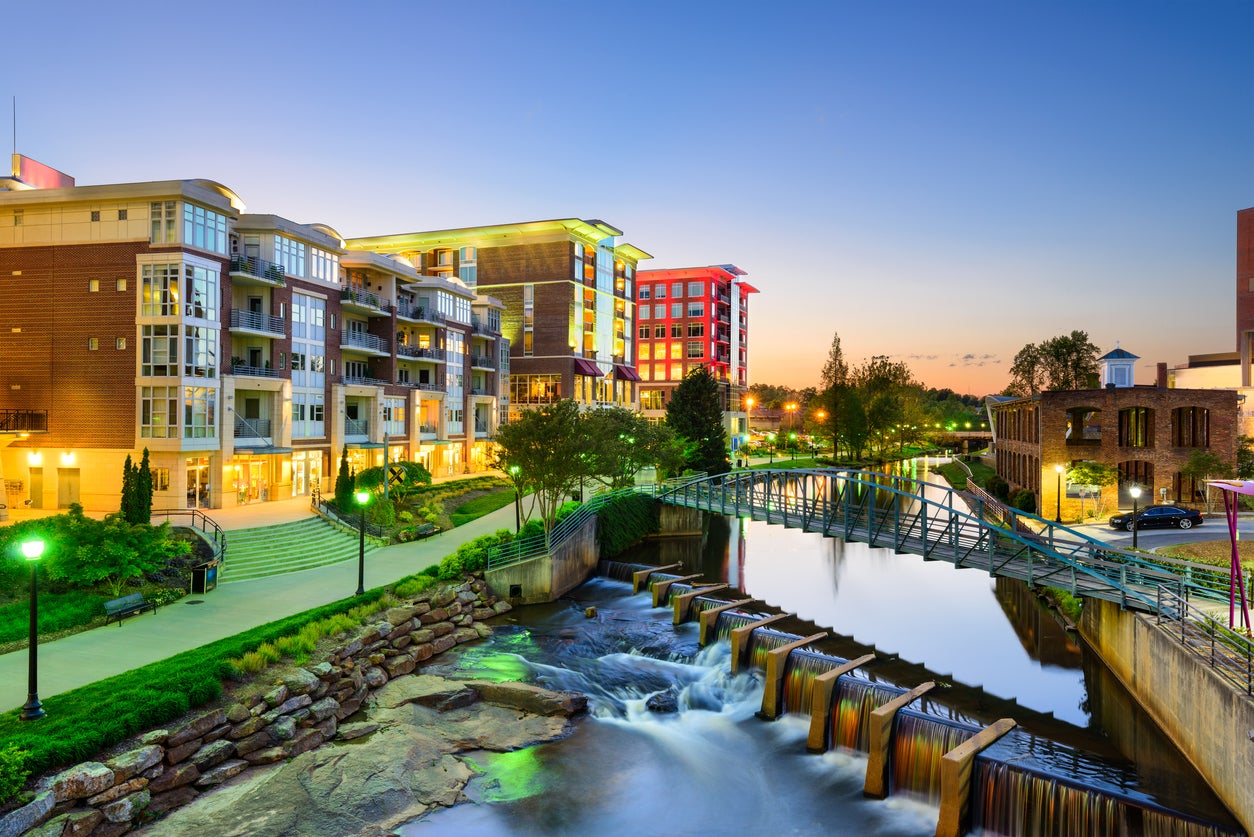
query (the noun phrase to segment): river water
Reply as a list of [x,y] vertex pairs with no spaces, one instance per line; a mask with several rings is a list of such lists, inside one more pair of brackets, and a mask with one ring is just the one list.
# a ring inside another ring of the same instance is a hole
[[[467,790],[473,802],[429,815],[402,828],[401,834],[550,835],[818,834],[919,835],[935,833],[937,810],[925,801],[896,793],[883,802],[862,797],[866,756],[835,752],[810,756],[805,749],[807,722],[795,715],[768,723],[753,716],[761,706],[763,686],[759,671],[730,676],[728,643],[699,648],[696,624],[671,625],[671,608],[652,608],[647,593],[633,595],[628,583],[598,577],[554,605],[526,609],[488,641],[445,654],[430,670],[439,673],[520,679],[589,694],[593,710],[568,739],[507,754],[483,754],[475,760],[483,773]],[[831,653],[848,659],[872,646],[893,673],[940,682],[940,692],[986,723],[1008,713],[1057,752],[1097,754],[1079,757],[1079,774],[1213,822],[1233,824],[1214,796],[1104,669],[1059,627],[1020,584],[994,581],[982,573],[756,522],[711,516],[704,537],[651,542],[619,558],[628,563],[683,565],[674,574],[700,573],[708,581],[724,580],[833,634]],[[660,692],[678,694],[679,713],[658,715],[645,709],[646,698]]]

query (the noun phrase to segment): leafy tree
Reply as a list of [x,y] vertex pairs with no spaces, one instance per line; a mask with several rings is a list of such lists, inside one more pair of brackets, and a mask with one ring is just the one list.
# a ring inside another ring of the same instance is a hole
[[1039,345],[1029,344],[1023,347],[1016,356],[1011,369],[1011,382],[1006,390],[1006,394],[1024,396],[1033,395],[1043,390],[1076,390],[1095,386],[1098,373],[1098,347],[1092,343],[1085,331],[1075,330],[1069,334],[1048,339]]
[[694,471],[703,471],[711,475],[722,475],[730,470],[727,448],[728,444],[719,397],[719,384],[705,367],[697,367],[688,373],[676,388],[667,406],[666,425],[678,436],[694,444],[687,461],[688,467]]
[[109,516],[104,522],[83,517],[80,506],[55,524],[57,547],[48,566],[49,578],[81,586],[90,586],[102,581],[106,582],[116,598],[129,580],[165,566],[170,559],[188,552],[191,548],[187,542],[171,539],[168,522],[157,527],[130,524],[119,514]]
[[[387,464],[391,467],[400,466],[405,470],[405,479],[398,485],[390,485],[388,497],[396,503],[402,503],[414,489],[431,484],[432,476],[425,466],[419,463],[404,461],[394,461]],[[366,489],[377,493],[381,492],[385,476],[385,466],[375,466],[364,470],[355,475],[354,488]],[[338,501],[338,480],[337,482],[337,503]],[[350,498],[350,503],[354,501]]]
[[125,458],[123,469],[121,496],[119,513],[128,521],[137,522],[137,495],[136,472],[129,454]]
[[343,449],[334,490],[334,498],[336,507],[342,511],[351,510],[353,503],[353,495],[355,487],[355,480],[353,475],[350,471],[347,455],[347,445]]
[[151,517],[153,493],[153,479],[150,464],[149,450],[145,447],[142,453],[142,459],[135,475],[135,518],[128,522],[146,524],[151,523]]
[[828,357],[822,370],[820,379],[822,390],[820,401],[826,414],[826,419],[822,424],[833,440],[833,451],[835,455],[844,432],[847,418],[846,409],[850,406],[845,394],[850,385],[848,365],[844,358],[840,337],[834,332]]
[[499,427],[494,440],[496,444],[494,465],[508,475],[520,492],[530,491],[534,494],[545,532],[549,532],[556,521],[557,512],[565,498],[575,491],[581,478],[591,477],[592,444],[577,405],[569,398],[525,412],[517,418]]
[[1119,475],[1117,468],[1113,465],[1087,460],[1083,460],[1073,465],[1066,473],[1067,484],[1074,484],[1080,487],[1080,498],[1081,502],[1080,519],[1084,520],[1084,501],[1086,494],[1092,494],[1095,499],[1094,517],[1100,517],[1104,506],[1103,487],[1117,483]]
[[1233,474],[1233,469],[1230,464],[1209,449],[1197,449],[1192,452],[1187,462],[1180,469],[1180,475],[1205,483],[1204,495],[1207,514],[1211,513],[1213,505],[1213,494],[1208,480],[1232,478]]
[[663,473],[675,467],[676,449],[674,432],[668,426],[652,424],[639,415],[622,408],[609,408],[587,412],[584,416],[584,428],[591,440],[588,468],[591,475],[614,490],[633,485],[636,473],[646,466],[657,465]]

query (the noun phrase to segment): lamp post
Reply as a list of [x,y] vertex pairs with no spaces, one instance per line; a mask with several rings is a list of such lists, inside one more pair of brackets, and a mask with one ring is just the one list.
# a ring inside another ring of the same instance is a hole
[[359,563],[358,584],[356,595],[364,595],[364,556],[365,534],[365,520],[366,508],[371,494],[367,491],[356,491],[355,499],[359,506]]
[[784,408],[789,418],[789,429],[790,431],[794,429],[794,421],[793,417],[799,405],[795,402],[789,402],[784,405]]
[[[819,426],[819,433],[818,435],[821,443],[821,433],[824,428],[823,424],[827,415],[825,410],[821,409],[816,412],[816,416]],[[833,456],[835,456],[835,435],[833,435]]]
[[515,491],[516,527],[516,533],[519,533],[521,529],[521,498],[518,480],[520,469],[519,465],[511,465],[508,470],[514,483]]
[[1133,501],[1133,509],[1131,521],[1132,541],[1132,548],[1137,549],[1137,534],[1138,528],[1137,524],[1138,500],[1141,495],[1143,489],[1138,485],[1132,485],[1129,489],[1129,493]]
[[773,465],[776,443],[776,434],[772,433],[767,436],[770,443],[769,449],[770,459],[769,464]]
[[1056,523],[1061,524],[1060,504],[1062,494],[1061,481],[1064,470],[1063,464],[1055,465],[1056,477]]
[[31,565],[29,617],[28,697],[20,716],[21,721],[34,721],[46,716],[38,697],[37,616],[38,609],[36,565],[43,553],[45,544],[42,540],[35,539],[21,543],[22,554]]
[[791,432],[789,435],[789,446],[791,454],[791,460],[795,462],[796,456],[796,440],[797,436],[795,432]]

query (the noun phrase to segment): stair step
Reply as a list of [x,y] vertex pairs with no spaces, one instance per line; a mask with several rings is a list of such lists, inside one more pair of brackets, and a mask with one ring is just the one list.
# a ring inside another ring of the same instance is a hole
[[[227,558],[222,575],[223,582],[250,580],[343,562],[357,557],[359,549],[358,535],[343,530],[320,518],[316,517],[291,523],[228,532]],[[378,547],[368,543],[367,552]]]

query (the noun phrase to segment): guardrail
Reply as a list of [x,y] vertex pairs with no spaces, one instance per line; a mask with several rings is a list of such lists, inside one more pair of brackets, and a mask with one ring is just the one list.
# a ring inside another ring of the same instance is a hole
[[1210,615],[1192,605],[1189,601],[1164,588],[1159,588],[1157,622],[1161,626],[1166,622],[1171,623],[1165,629],[1178,634],[1179,641],[1189,650],[1206,661],[1210,668],[1233,685],[1245,691],[1247,695],[1254,695],[1254,645],[1250,638],[1230,629]]
[[173,518],[187,516],[190,520],[189,528],[197,529],[204,533],[207,541],[211,542],[213,549],[213,557],[224,564],[225,560],[227,544],[225,532],[218,524],[199,509],[153,509],[150,518],[162,517],[169,522]]
[[[336,508],[320,496],[311,497],[311,508],[318,514],[329,521],[355,533],[359,533],[363,524],[359,515],[352,515],[353,519],[349,520],[344,519]],[[366,521],[364,524],[365,532],[370,537],[390,542],[389,534],[383,526]]]

